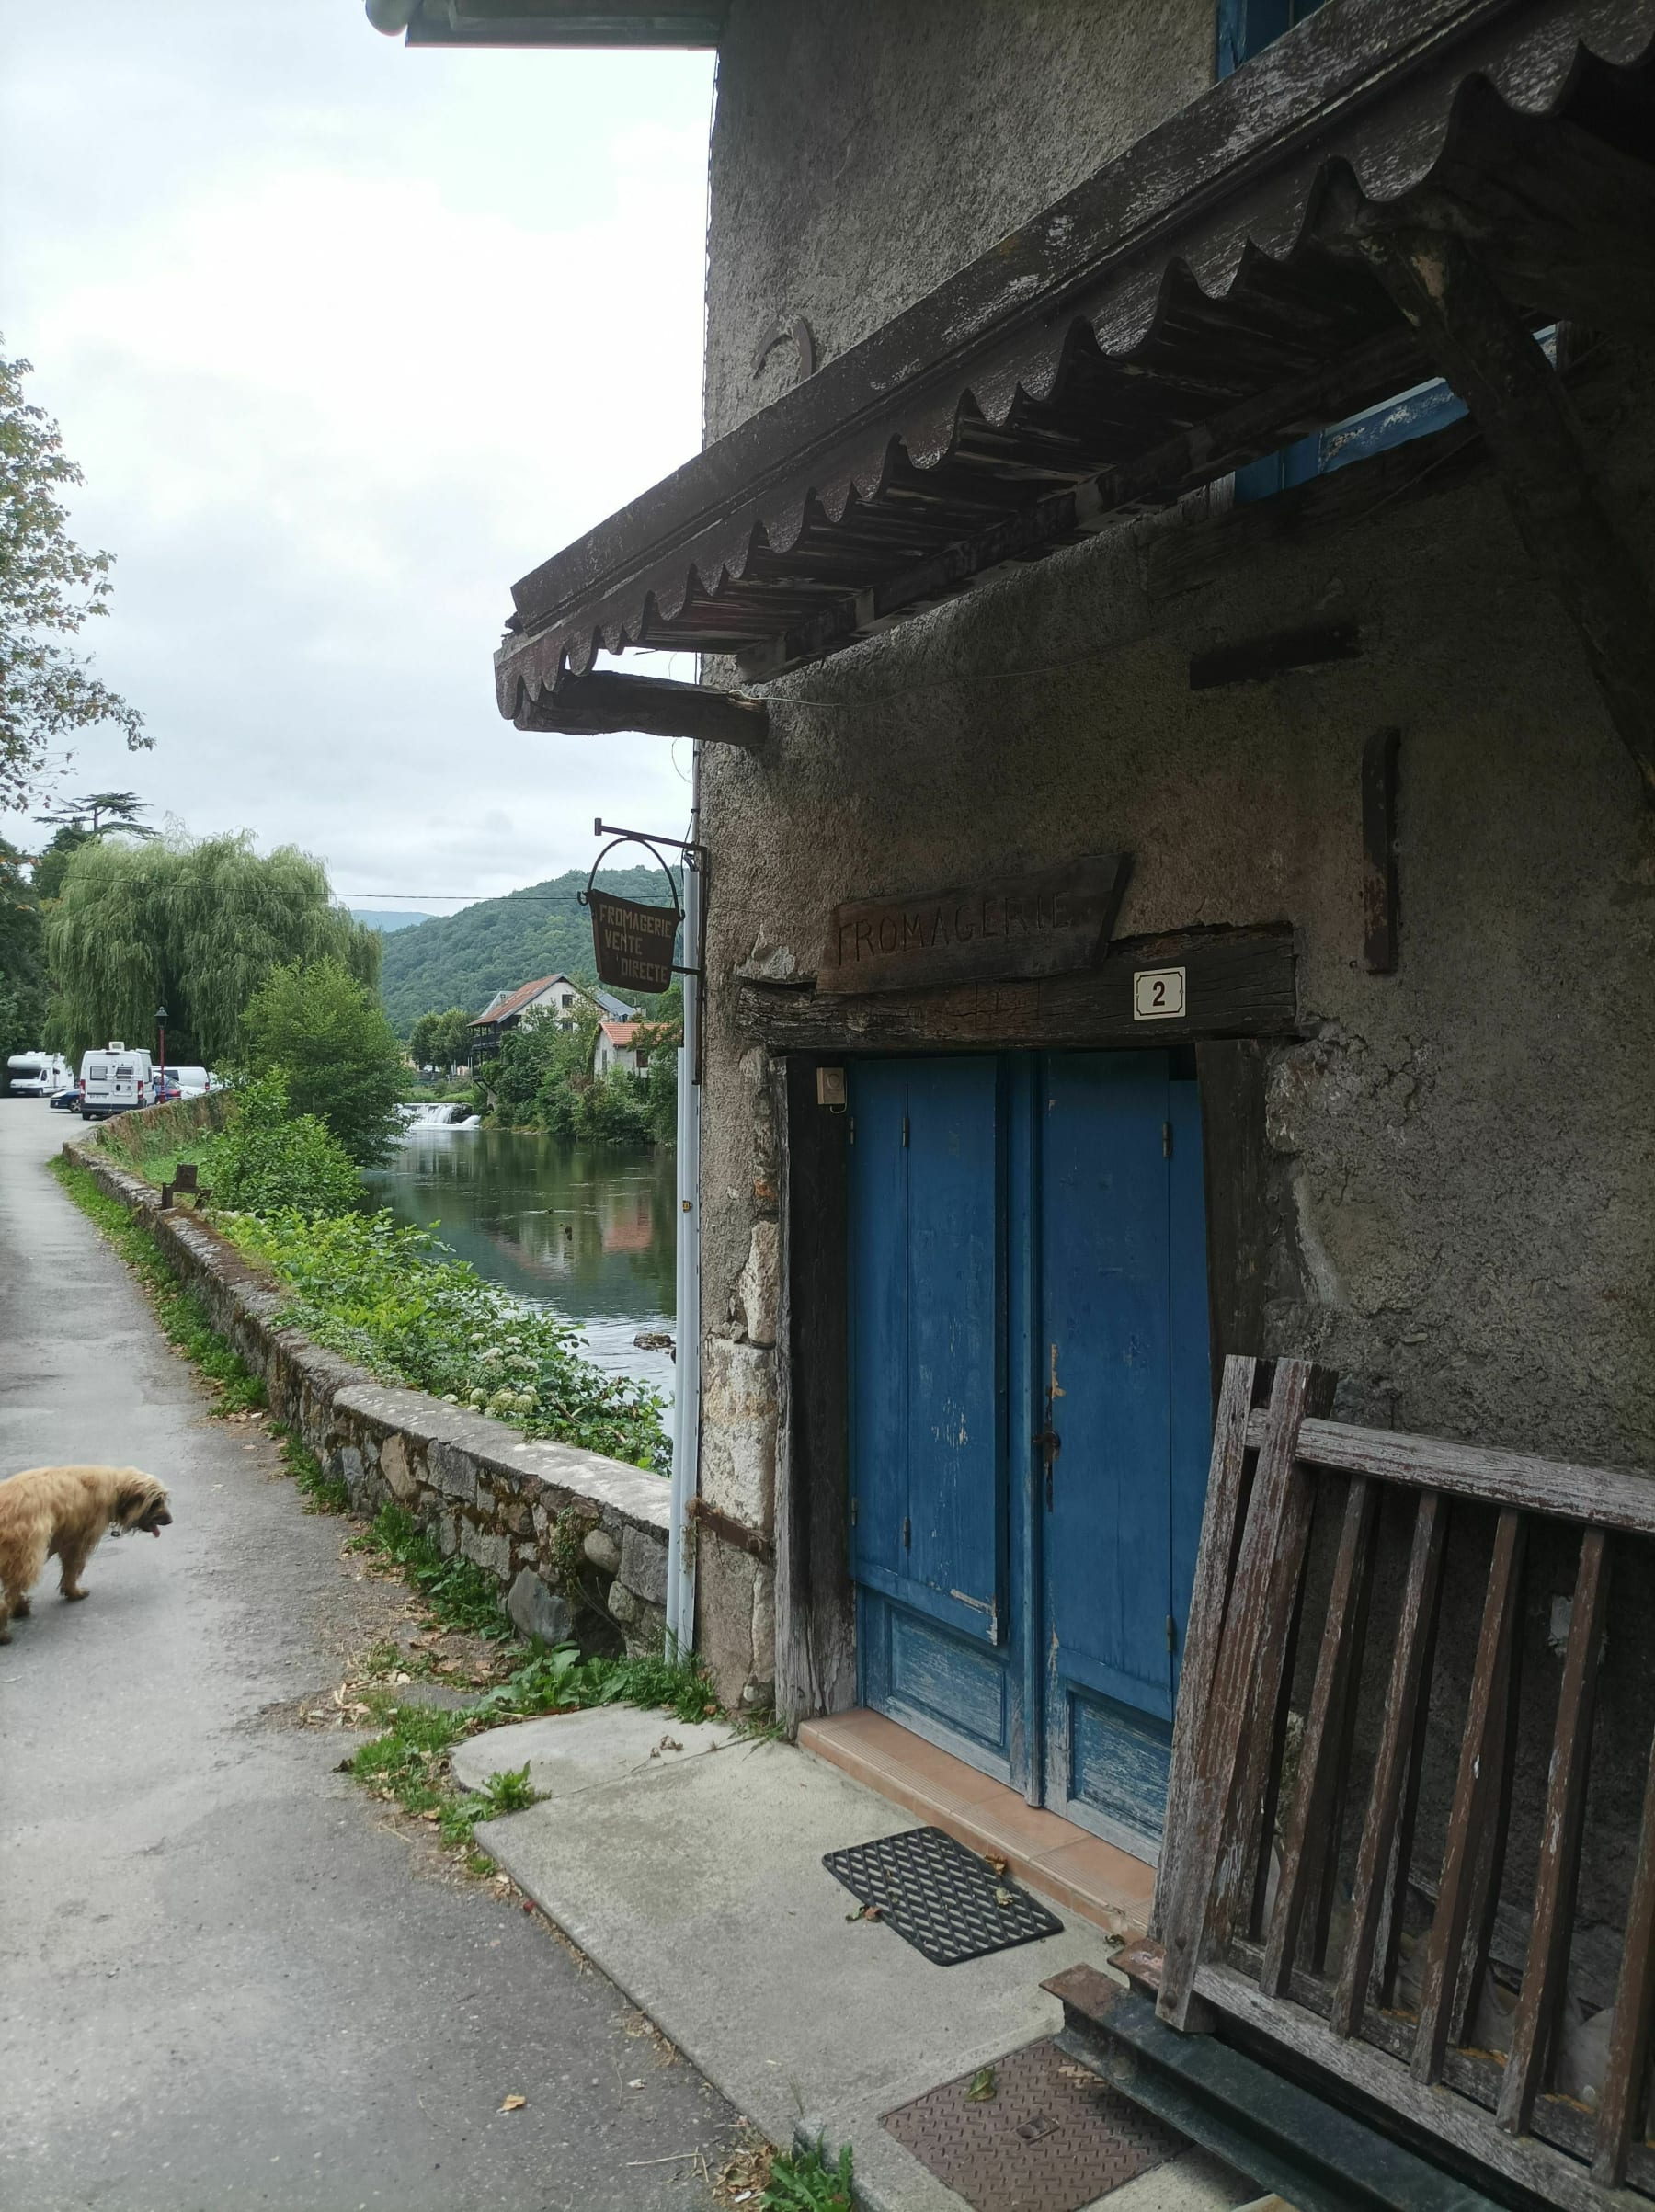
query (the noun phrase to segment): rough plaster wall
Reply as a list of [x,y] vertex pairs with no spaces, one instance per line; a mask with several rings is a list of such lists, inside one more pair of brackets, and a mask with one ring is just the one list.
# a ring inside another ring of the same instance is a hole
[[798,374],[793,348],[779,348],[756,377],[751,361],[760,337],[775,322],[804,314],[815,334],[818,362],[844,351],[1197,96],[1212,80],[1215,48],[1214,0],[736,0],[721,49],[712,168],[705,421],[710,440],[778,397]]
[[[702,1201],[705,1308],[740,1338],[740,1287],[775,1174],[754,1049],[733,1027],[732,972],[814,969],[832,905],[1121,842],[1137,856],[1120,932],[1288,918],[1298,928],[1300,1008],[1308,1040],[1273,1057],[1269,1135],[1289,1202],[1289,1248],[1273,1255],[1267,1351],[1314,1351],[1341,1370],[1341,1414],[1431,1433],[1655,1468],[1651,1278],[1655,1237],[1655,1032],[1649,980],[1655,941],[1655,827],[1556,600],[1529,573],[1496,484],[1486,480],[1365,525],[1237,564],[1221,585],[1152,605],[1144,583],[1150,532],[1125,529],[770,689],[777,735],[764,756],[709,751],[706,827],[715,858]],[[1400,973],[1371,977],[1361,968],[1359,756],[1371,730],[1401,726]],[[1335,613],[1359,621],[1364,657],[1258,685],[1192,693],[1191,652]],[[1647,391],[1598,426],[1613,440],[1647,558],[1651,556],[1654,417]]]

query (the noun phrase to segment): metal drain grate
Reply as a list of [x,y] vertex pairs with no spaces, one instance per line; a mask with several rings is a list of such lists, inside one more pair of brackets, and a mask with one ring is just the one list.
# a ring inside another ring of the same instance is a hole
[[933,1963],[950,1966],[1062,1932],[1062,1921],[955,1840],[935,1827],[923,1827],[825,1854],[822,1864],[865,1905],[875,1907],[893,1929]]
[[937,2177],[977,2212],[1073,2212],[1186,2149],[1189,2141],[1046,2041],[1014,2051],[993,2067],[993,2094],[979,2102],[967,2098],[968,2088],[986,2088],[982,2074],[962,2076],[886,2115],[882,2125]]

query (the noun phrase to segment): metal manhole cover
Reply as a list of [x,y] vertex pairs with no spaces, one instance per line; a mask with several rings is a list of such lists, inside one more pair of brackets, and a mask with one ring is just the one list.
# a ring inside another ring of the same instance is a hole
[[1189,2148],[1188,2140],[1044,2040],[1013,2052],[994,2066],[994,2094],[975,2102],[965,2093],[982,2075],[964,2075],[886,2115],[882,2125],[936,2176],[977,2212],[1073,2212]]
[[1062,1932],[1062,1921],[954,1839],[935,1827],[923,1827],[825,1854],[822,1864],[866,1906],[876,1907],[882,1919],[932,1962],[950,1966]]

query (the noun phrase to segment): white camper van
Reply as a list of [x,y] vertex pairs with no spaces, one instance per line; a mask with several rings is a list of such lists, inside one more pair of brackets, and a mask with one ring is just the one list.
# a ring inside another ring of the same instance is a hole
[[105,1048],[90,1050],[83,1057],[80,1075],[82,1117],[87,1119],[101,1119],[154,1103],[157,1092],[152,1060],[147,1051],[131,1049],[115,1040]]
[[7,1065],[10,1092],[19,1096],[51,1096],[68,1088],[74,1080],[68,1063],[61,1056],[42,1051],[10,1055]]

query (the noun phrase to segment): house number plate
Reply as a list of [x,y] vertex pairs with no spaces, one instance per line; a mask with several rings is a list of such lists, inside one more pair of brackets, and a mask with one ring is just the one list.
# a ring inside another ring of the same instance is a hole
[[1139,1020],[1181,1018],[1186,1010],[1186,971],[1182,966],[1165,969],[1136,971],[1134,975],[1134,1019]]

